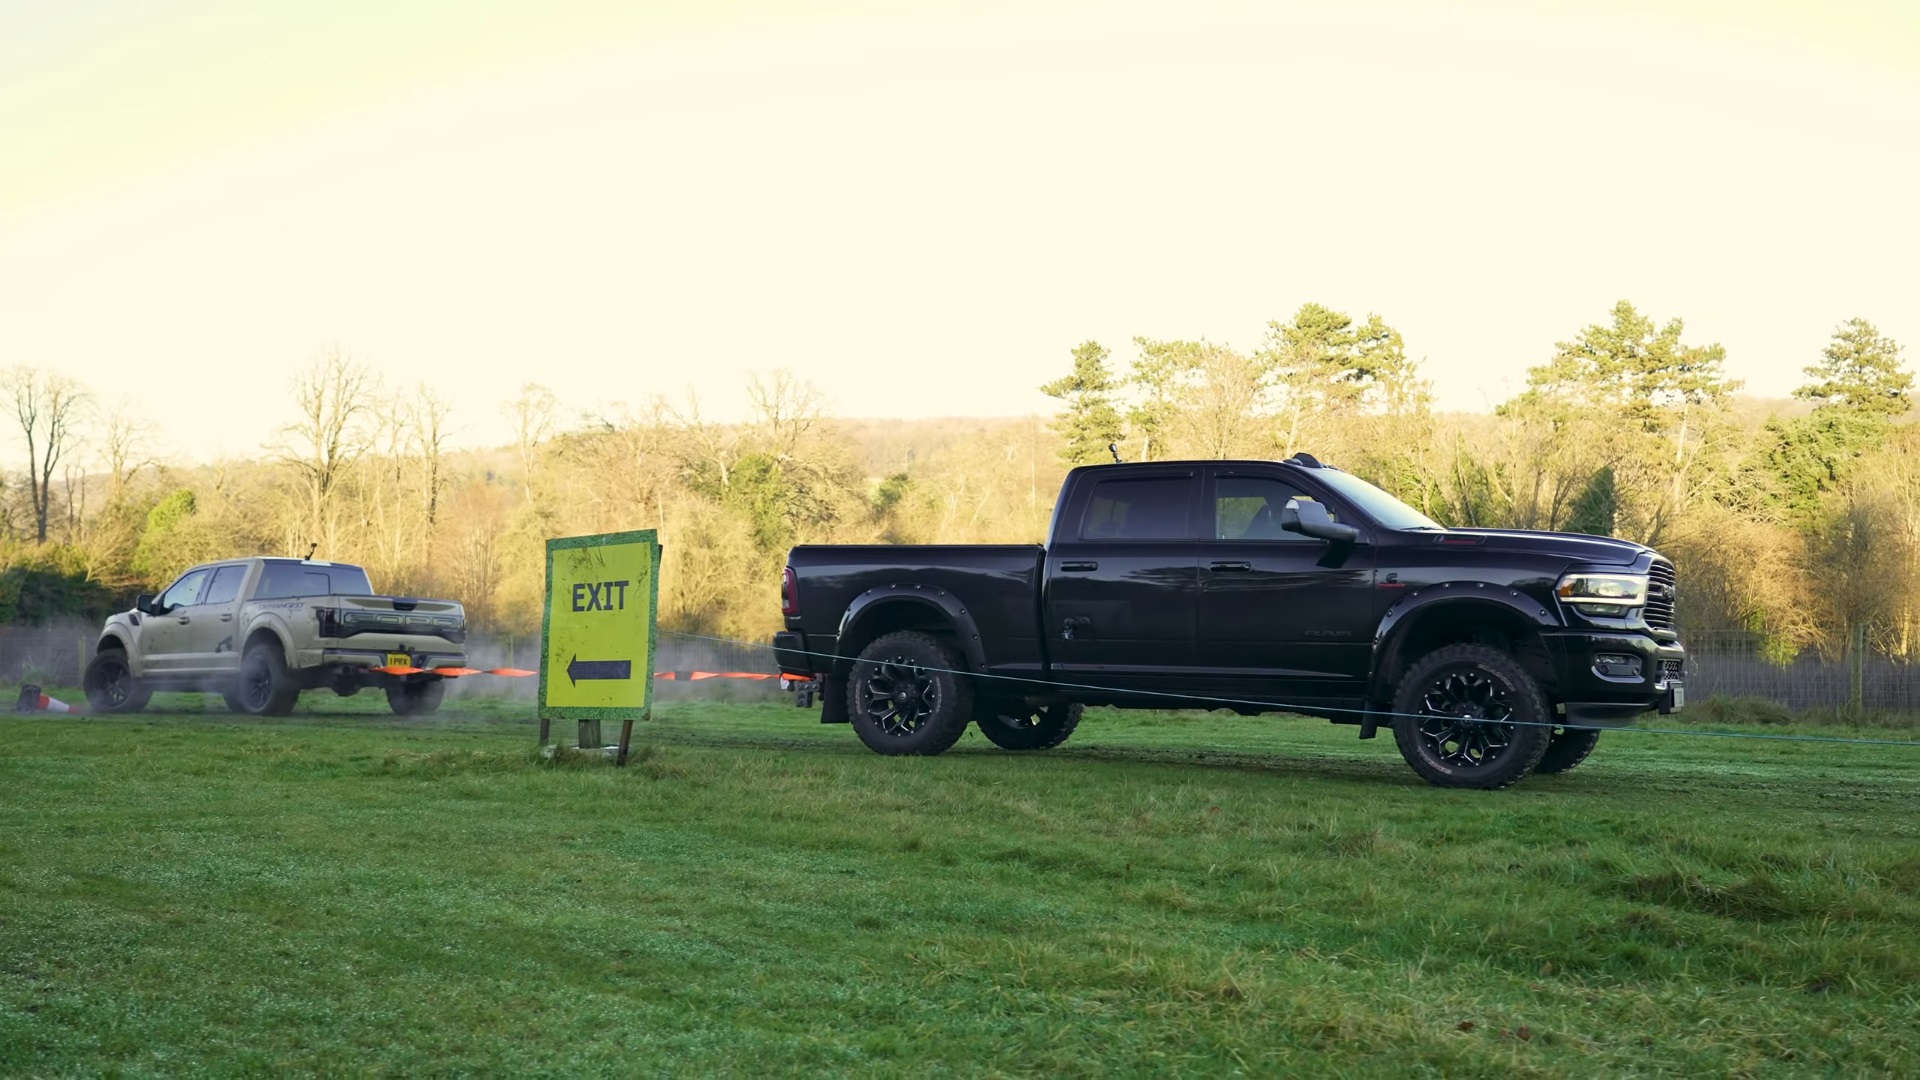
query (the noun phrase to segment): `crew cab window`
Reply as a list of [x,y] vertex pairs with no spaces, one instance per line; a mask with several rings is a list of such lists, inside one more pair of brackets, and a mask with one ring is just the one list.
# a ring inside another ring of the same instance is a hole
[[237,598],[246,570],[245,565],[229,565],[215,568],[210,582],[204,595],[199,602],[208,605],[230,604]]
[[335,595],[367,596],[373,594],[365,570],[358,567],[339,565],[316,565],[292,561],[271,561],[264,564],[260,581],[254,592],[254,599],[272,599]]
[[1190,538],[1189,517],[1191,477],[1170,477],[1101,480],[1095,486],[1083,519],[1081,538],[1091,540],[1149,540]]
[[1220,476],[1215,482],[1213,539],[1221,540],[1312,541],[1309,537],[1281,529],[1280,513],[1289,500],[1314,501],[1312,497],[1287,482],[1269,478]]
[[157,606],[163,611],[175,608],[192,606],[202,602],[200,598],[210,576],[210,570],[200,569],[188,573],[163,593]]

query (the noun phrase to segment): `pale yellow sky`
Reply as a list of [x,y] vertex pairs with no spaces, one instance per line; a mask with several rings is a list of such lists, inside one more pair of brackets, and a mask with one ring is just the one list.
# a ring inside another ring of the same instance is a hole
[[1786,393],[1837,323],[1856,314],[1920,348],[1920,211],[1912,194],[1920,150],[1920,5],[1360,3],[667,6],[474,4],[338,5],[332,17],[263,15],[258,4],[75,1],[57,16],[0,0],[0,362],[56,367],[146,404],[178,455],[252,454],[286,418],[287,377],[335,341],[406,386],[425,380],[452,398],[466,444],[505,439],[496,405],[526,380],[547,383],[576,415],[694,386],[714,413],[739,415],[744,372],[786,366],[815,381],[842,415],[911,416],[1047,412],[1035,385],[1065,370],[1071,345],[1093,336],[1128,357],[1132,335],[1205,337],[1246,347],[1305,300],[1382,315],[1403,330],[1447,407],[1481,408],[1510,394],[1525,368],[1622,297],[1728,347],[1730,369],[1760,394]]

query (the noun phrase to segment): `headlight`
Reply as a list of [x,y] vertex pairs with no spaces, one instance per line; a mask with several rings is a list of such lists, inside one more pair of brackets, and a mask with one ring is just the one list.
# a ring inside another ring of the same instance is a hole
[[1645,605],[1648,589],[1648,575],[1596,573],[1571,573],[1561,577],[1556,590],[1558,596],[1584,614],[1615,617],[1625,615],[1628,610]]

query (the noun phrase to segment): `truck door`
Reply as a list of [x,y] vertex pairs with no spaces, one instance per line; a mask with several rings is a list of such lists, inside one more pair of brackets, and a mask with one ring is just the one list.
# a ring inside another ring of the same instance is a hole
[[1200,543],[1197,663],[1216,676],[1223,691],[1306,698],[1351,696],[1368,676],[1373,636],[1383,606],[1373,582],[1374,551],[1370,544],[1337,545],[1280,529],[1278,515],[1289,499],[1322,501],[1338,520],[1344,518],[1335,502],[1291,479],[1244,468],[1211,467],[1203,517],[1209,537]]
[[1197,593],[1196,553],[1199,470],[1190,466],[1148,470],[1127,470],[1106,478],[1096,473],[1070,495],[1071,503],[1061,510],[1047,558],[1042,632],[1057,680],[1114,688],[1171,689],[1191,676]]
[[187,653],[182,666],[193,671],[237,673],[239,660],[237,649],[235,615],[239,607],[240,590],[247,570],[246,564],[229,564],[214,567],[207,586],[195,605],[180,612],[190,618],[184,643]]
[[191,650],[189,640],[193,621],[193,609],[199,602],[211,577],[211,569],[200,568],[191,571],[175,582],[155,602],[154,608],[159,614],[145,616],[141,630],[140,647],[145,670],[159,674],[176,673],[187,669]]

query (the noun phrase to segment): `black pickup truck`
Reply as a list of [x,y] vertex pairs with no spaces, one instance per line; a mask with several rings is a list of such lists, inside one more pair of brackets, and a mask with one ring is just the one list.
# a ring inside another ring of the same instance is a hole
[[1502,789],[1534,772],[1564,772],[1587,758],[1603,728],[1683,706],[1685,652],[1674,629],[1675,574],[1671,562],[1641,544],[1590,535],[1443,527],[1370,483],[1302,454],[1284,461],[1153,462],[1079,467],[1065,478],[1045,546],[799,546],[790,552],[781,592],[786,628],[774,641],[778,666],[791,675],[822,679],[823,722],[850,722],[868,747],[885,754],[936,754],[953,745],[970,721],[1001,748],[1043,750],[1067,739],[1086,705],[1300,713],[1358,726],[1361,739],[1389,726],[1407,763],[1435,785]]

